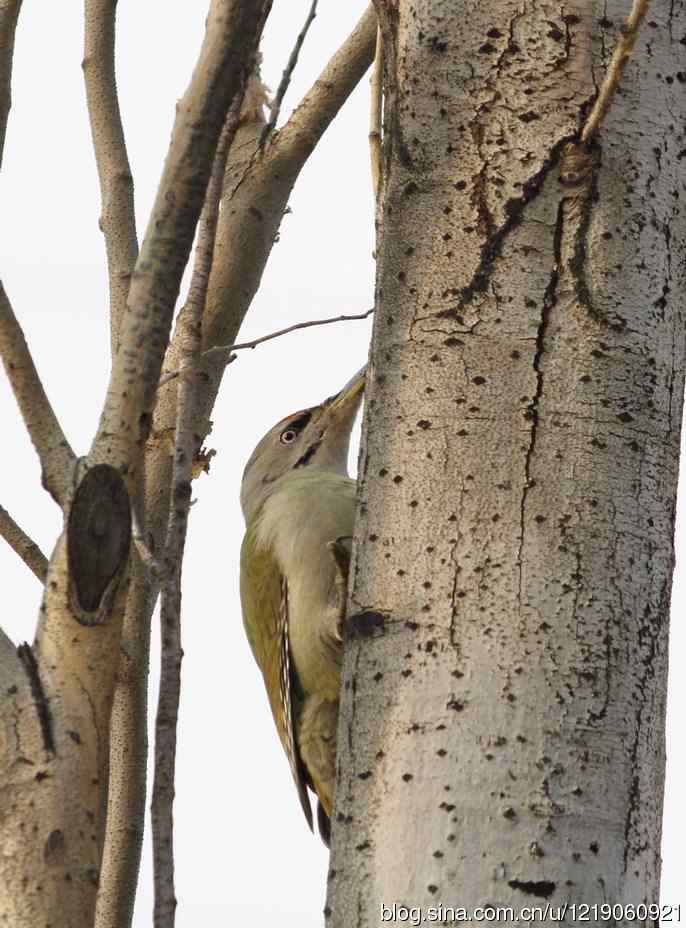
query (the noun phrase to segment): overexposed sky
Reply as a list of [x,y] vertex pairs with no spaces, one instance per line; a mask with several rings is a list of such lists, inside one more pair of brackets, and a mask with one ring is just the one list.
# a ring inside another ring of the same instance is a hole
[[[312,928],[322,924],[327,856],[319,841],[307,831],[257,671],[243,634],[238,592],[238,554],[243,528],[238,499],[242,468],[255,443],[274,422],[291,411],[318,402],[344,384],[366,359],[371,323],[367,320],[299,332],[242,354],[229,369],[215,411],[209,446],[217,450],[210,475],[197,481],[184,576],[184,657],[176,809],[178,928],[194,925],[256,924],[278,915],[282,928]],[[13,100],[0,183],[0,276],[23,326],[46,388],[77,455],[87,450],[96,426],[109,374],[108,290],[102,237],[98,230],[99,196],[82,80],[82,4],[24,3],[16,41]],[[367,147],[368,83],[365,78],[319,146],[296,187],[260,289],[240,336],[248,339],[300,320],[365,310],[373,303],[373,223]],[[136,207],[141,239],[167,148],[176,102],[185,89],[201,41],[207,5],[168,0],[119,0],[118,74],[123,116],[136,188]],[[48,553],[60,529],[59,510],[40,487],[37,459],[23,429],[4,373],[0,373],[0,416],[4,454],[0,458],[0,501]],[[663,902],[686,904],[680,871],[678,823],[685,821],[686,760],[678,718],[686,702],[684,676],[672,672],[668,711],[668,764],[664,835]],[[296,103],[364,9],[364,0],[344,3],[322,0],[285,103],[284,113]],[[32,574],[0,540],[0,576],[4,591],[3,627],[15,641],[32,640],[41,591]],[[275,89],[311,0],[283,0],[274,4],[263,45],[265,82]],[[680,555],[686,532],[680,505],[672,616],[672,667],[686,648],[682,614],[686,575]],[[151,853],[146,839],[135,927],[151,925]],[[159,628],[153,626],[151,705],[155,703]]]

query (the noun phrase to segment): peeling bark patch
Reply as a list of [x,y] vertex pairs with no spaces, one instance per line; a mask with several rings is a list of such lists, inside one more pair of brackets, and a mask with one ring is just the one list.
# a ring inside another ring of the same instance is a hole
[[131,537],[131,514],[128,493],[125,483],[117,470],[109,465],[103,464],[91,468],[81,481],[76,491],[69,515],[67,534],[67,542],[70,579],[78,605],[83,612],[90,614],[90,619],[82,615],[76,618],[83,624],[96,624],[99,618],[93,615],[99,608],[107,591],[113,589],[113,582],[121,572],[127,562]]
[[556,888],[556,884],[551,881],[521,881],[516,879],[507,882],[510,888],[518,890],[528,895],[532,895],[539,898],[548,898],[552,895]]
[[52,725],[52,719],[48,702],[45,696],[39,675],[37,662],[30,646],[26,642],[17,649],[19,658],[27,674],[42,734],[44,750],[52,754],[56,753]]
[[380,612],[370,611],[363,611],[350,617],[346,625],[348,632],[348,636],[351,638],[355,636],[366,637],[377,637],[384,634],[385,628],[386,616]]
[[147,440],[150,434],[153,420],[152,416],[149,412],[145,412],[140,415],[138,424],[139,426],[139,440],[141,444],[144,444]]

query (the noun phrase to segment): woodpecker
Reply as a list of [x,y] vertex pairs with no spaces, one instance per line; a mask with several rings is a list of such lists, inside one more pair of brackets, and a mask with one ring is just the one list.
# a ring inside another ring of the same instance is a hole
[[316,406],[299,411],[279,421],[258,443],[244,470],[240,498],[247,529],[241,547],[240,586],[244,626],[254,656],[262,673],[274,721],[288,760],[306,820],[312,830],[313,821],[308,788],[316,794],[319,833],[328,847],[335,780],[336,741],[348,566],[355,511],[356,483],[346,472],[351,431],[363,396],[365,376],[364,368],[338,393]]

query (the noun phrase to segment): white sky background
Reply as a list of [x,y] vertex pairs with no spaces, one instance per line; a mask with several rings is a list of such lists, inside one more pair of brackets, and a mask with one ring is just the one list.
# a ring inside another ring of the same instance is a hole
[[[276,915],[284,928],[313,928],[322,924],[327,855],[307,830],[242,627],[238,591],[238,554],[243,528],[238,499],[242,467],[258,438],[284,414],[322,400],[344,384],[366,359],[370,325],[366,320],[295,333],[244,354],[229,368],[215,412],[210,446],[217,449],[210,476],[197,481],[184,576],[184,651],[176,808],[178,926],[259,923]],[[102,237],[97,228],[99,197],[82,81],[82,4],[25,3],[17,35],[11,112],[0,184],[0,274],[24,329],[46,388],[77,455],[86,452],[95,429],[109,374],[106,272]],[[251,338],[303,319],[363,311],[373,300],[373,224],[367,148],[368,82],[364,80],[319,146],[302,175],[241,338]],[[119,0],[118,71],[122,110],[135,183],[139,237],[143,234],[169,140],[175,103],[186,87],[202,37],[207,3]],[[3,452],[0,456],[0,501],[48,553],[59,532],[58,508],[40,488],[37,459],[23,429],[3,371],[0,375],[0,416]],[[668,711],[668,761],[664,835],[663,902],[686,905],[681,875],[679,822],[684,822],[686,761],[677,720],[686,700],[684,676],[672,672]],[[322,1],[286,100],[285,112],[297,102],[363,10],[365,2],[337,3]],[[32,640],[41,592],[36,579],[1,541],[0,570],[4,604],[3,627],[15,641]],[[309,7],[309,0],[283,0],[274,4],[263,46],[265,82],[274,90]],[[148,829],[135,923],[136,928],[151,925],[151,859]],[[686,576],[680,555],[686,535],[682,505],[679,509],[672,617],[680,619]],[[672,622],[672,666],[686,649],[683,623]],[[159,630],[153,626],[151,706],[155,706]]]

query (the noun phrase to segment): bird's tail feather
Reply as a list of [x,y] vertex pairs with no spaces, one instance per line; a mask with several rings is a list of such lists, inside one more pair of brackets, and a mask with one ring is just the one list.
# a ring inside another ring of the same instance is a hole
[[317,803],[317,818],[318,830],[321,838],[327,848],[330,848],[331,826],[329,817],[320,802]]

